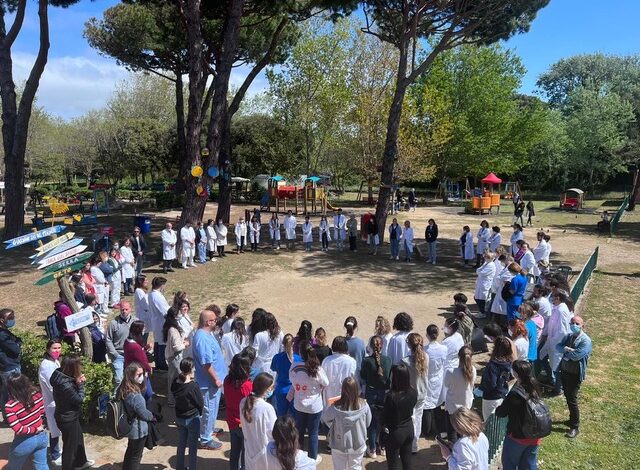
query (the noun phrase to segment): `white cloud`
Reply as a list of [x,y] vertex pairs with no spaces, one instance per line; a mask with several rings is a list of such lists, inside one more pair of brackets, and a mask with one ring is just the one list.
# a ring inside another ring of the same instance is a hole
[[[82,115],[92,109],[97,109],[103,107],[113,91],[117,83],[130,75],[128,71],[112,62],[101,58],[77,57],[50,57],[41,79],[37,97],[38,104],[51,114],[67,119]],[[21,83],[26,80],[35,59],[35,55],[22,53],[14,53],[13,58],[15,83]]]

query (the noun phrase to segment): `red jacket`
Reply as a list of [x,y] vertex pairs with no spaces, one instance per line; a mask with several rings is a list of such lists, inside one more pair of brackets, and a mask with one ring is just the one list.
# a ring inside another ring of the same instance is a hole
[[230,431],[240,427],[240,401],[252,392],[252,384],[251,380],[247,380],[238,388],[235,387],[234,382],[227,377],[224,381],[223,387],[226,406],[226,418]]
[[151,373],[151,367],[148,361],[147,356],[145,351],[137,342],[126,339],[123,347],[124,357],[124,367],[125,367],[132,362],[136,362],[140,363],[145,372]]

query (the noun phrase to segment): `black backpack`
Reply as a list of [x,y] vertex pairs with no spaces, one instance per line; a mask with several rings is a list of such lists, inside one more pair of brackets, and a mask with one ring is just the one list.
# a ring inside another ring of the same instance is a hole
[[550,434],[552,429],[552,420],[550,410],[541,399],[532,399],[522,390],[518,390],[519,395],[525,400],[525,407],[522,419],[522,432],[525,438],[532,439],[544,438]]
[[47,316],[45,323],[45,329],[48,339],[57,339],[61,337],[60,332],[57,325],[57,315],[58,314],[54,313]]
[[121,400],[111,399],[107,406],[107,411],[106,422],[108,433],[117,440],[127,436],[131,430],[132,422],[133,420],[129,418],[124,402]]

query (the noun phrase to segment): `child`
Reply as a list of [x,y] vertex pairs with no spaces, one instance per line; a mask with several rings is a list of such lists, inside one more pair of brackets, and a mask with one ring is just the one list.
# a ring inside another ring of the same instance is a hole
[[459,293],[454,296],[454,315],[459,323],[459,328],[458,332],[462,335],[465,344],[469,343],[471,339],[471,334],[474,327],[474,323],[471,317],[471,314],[467,305],[466,306],[467,296],[461,293]]
[[253,390],[251,394],[240,401],[240,419],[244,440],[245,470],[264,470],[267,466],[267,445],[272,437],[272,432],[276,419],[275,409],[265,400],[272,394],[274,382],[272,375],[263,372],[257,375],[253,382]]
[[323,391],[323,395],[325,407],[329,405],[330,400],[340,395],[341,385],[344,379],[356,376],[357,364],[355,359],[348,355],[348,344],[346,338],[342,336],[336,336],[333,340],[332,347],[333,353],[322,361],[322,368],[324,369],[329,380],[329,385]]
[[282,342],[284,351],[277,353],[273,358],[271,362],[270,369],[276,374],[276,382],[274,392],[275,409],[278,417],[288,414],[295,417],[295,410],[292,403],[286,398],[291,386],[291,382],[289,377],[289,373],[292,363],[297,362],[303,362],[299,355],[293,352],[293,343],[294,339],[291,334],[286,334]]
[[459,349],[458,356],[459,365],[451,371],[447,371],[444,380],[444,386],[446,387],[445,404],[445,409],[448,415],[446,423],[448,437],[451,442],[455,442],[457,437],[456,433],[451,424],[450,417],[461,407],[471,409],[473,402],[473,388],[477,373],[472,361],[472,350],[469,346],[465,346]]
[[469,261],[475,259],[473,240],[473,236],[470,231],[470,227],[465,224],[460,240],[461,252],[464,263],[465,268],[471,267],[469,265]]
[[235,227],[235,233],[237,249],[237,254],[244,253],[244,248],[246,241],[247,231],[247,227],[244,220],[244,217],[240,217]]
[[251,245],[251,251],[253,252],[257,251],[260,240],[260,231],[261,227],[259,222],[257,218],[253,216],[250,221],[248,229],[249,233],[249,238]]
[[305,251],[310,252],[312,247],[313,237],[312,231],[313,229],[313,225],[310,220],[310,216],[305,216],[305,221],[302,226],[303,242],[305,245]]
[[239,307],[236,303],[232,303],[227,305],[223,319],[224,322],[222,326],[222,330],[223,334],[225,334],[231,331],[232,324],[239,313]]
[[330,227],[327,219],[324,214],[321,218],[319,225],[319,236],[321,243],[322,251],[328,251],[329,241],[331,241],[330,234]]
[[229,372],[224,380],[223,387],[226,406],[226,420],[229,428],[231,449],[230,452],[230,466],[231,470],[237,470],[244,467],[243,448],[244,450],[244,439],[242,427],[240,427],[240,402],[251,394],[252,390],[252,383],[250,379],[250,369],[251,365],[248,358],[237,355],[233,357],[229,368]]
[[402,234],[405,253],[405,262],[410,262],[412,257],[413,251],[414,232],[410,225],[410,221],[406,220],[404,224],[403,234]]
[[176,423],[178,428],[179,438],[177,450],[177,458],[176,467],[180,469],[185,469],[185,450],[188,443],[189,445],[189,463],[188,468],[195,469],[197,464],[197,454],[200,429],[200,418],[202,414],[204,405],[203,397],[200,388],[194,379],[194,360],[188,357],[183,359],[180,364],[180,373],[171,386],[171,391],[175,400]]
[[269,222],[269,230],[272,244],[272,248],[278,250],[280,249],[280,241],[281,237],[280,228],[281,225],[277,214],[273,213],[271,218]]
[[371,215],[367,223],[367,242],[370,246],[370,250],[369,254],[376,255],[379,243],[380,243],[378,223],[374,215]]
[[321,327],[316,329],[314,336],[314,340],[312,345],[316,351],[319,361],[322,363],[324,359],[332,354],[332,348],[327,345],[327,337],[325,329]]

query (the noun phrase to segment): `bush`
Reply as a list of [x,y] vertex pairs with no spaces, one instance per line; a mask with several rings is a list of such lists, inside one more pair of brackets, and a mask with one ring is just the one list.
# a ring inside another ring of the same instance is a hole
[[153,198],[154,196],[156,203],[156,208],[159,210],[181,207],[184,205],[184,194],[179,194],[172,192],[156,192],[151,194]]
[[[83,414],[86,419],[94,415],[91,411],[97,407],[99,397],[104,394],[111,394],[113,387],[113,374],[109,365],[105,363],[93,363],[90,358],[83,357],[83,372],[86,378],[85,387],[85,396],[83,406]],[[39,384],[38,375],[39,367],[46,349],[47,338],[30,332],[17,332],[17,334],[22,340],[22,360],[21,364],[22,372],[35,384]],[[69,345],[63,343],[62,355],[71,353],[72,349]]]

